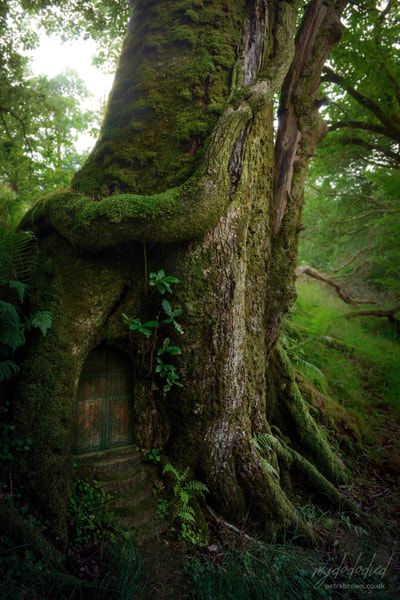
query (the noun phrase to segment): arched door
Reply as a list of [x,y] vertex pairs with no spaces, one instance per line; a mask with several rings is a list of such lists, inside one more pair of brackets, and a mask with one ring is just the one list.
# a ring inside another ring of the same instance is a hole
[[76,453],[95,451],[131,444],[133,440],[133,389],[132,366],[126,355],[117,349],[102,345],[92,351],[89,355],[82,370],[78,390],[76,424],[74,447]]

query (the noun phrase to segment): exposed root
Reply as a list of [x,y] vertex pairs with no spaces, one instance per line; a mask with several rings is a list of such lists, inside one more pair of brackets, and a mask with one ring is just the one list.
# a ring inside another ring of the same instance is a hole
[[306,487],[322,497],[331,504],[332,507],[358,513],[358,509],[354,503],[350,501],[341,494],[334,485],[323,476],[315,466],[299,453],[277,437],[271,434],[262,434],[256,437],[257,446],[263,457],[270,456],[271,451],[275,452],[277,456],[280,469],[279,477],[282,478],[283,472],[287,471],[286,476],[290,478],[291,471],[296,473],[296,477],[304,481]]
[[316,465],[319,470],[327,479],[335,484],[344,482],[347,478],[347,472],[345,466],[333,451],[321,428],[317,424],[311,415],[307,405],[301,394],[295,379],[294,370],[284,348],[277,347],[277,355],[279,363],[279,371],[281,379],[280,389],[278,390],[279,410],[285,430],[295,446],[300,449]]
[[269,539],[275,539],[284,531],[304,539],[305,543],[315,543],[315,535],[310,527],[304,520],[284,491],[277,473],[270,469],[266,469],[260,456],[252,444],[251,448],[240,456],[240,467],[238,471],[239,484],[244,491],[248,506],[252,514],[261,522],[265,523],[265,533]]

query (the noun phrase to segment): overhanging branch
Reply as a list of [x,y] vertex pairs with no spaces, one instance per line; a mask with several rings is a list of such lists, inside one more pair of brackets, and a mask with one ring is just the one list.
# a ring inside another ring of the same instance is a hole
[[390,118],[387,112],[383,110],[379,104],[363,94],[359,92],[356,88],[346,81],[346,79],[329,67],[326,66],[323,71],[324,75],[324,81],[328,81],[338,85],[357,101],[360,105],[364,107],[376,117],[382,124],[386,131],[385,135],[386,135],[398,143],[400,140],[400,129],[394,120]]
[[343,288],[339,283],[330,277],[318,271],[312,267],[308,266],[301,266],[296,269],[296,277],[298,278],[304,274],[305,274],[326,284],[334,288],[339,297],[347,304],[353,305],[360,304],[375,304],[375,302],[371,300],[356,298],[351,297]]
[[391,309],[386,310],[382,309],[371,309],[367,310],[355,311],[348,313],[344,315],[345,318],[364,317],[371,317],[386,318],[395,326],[397,331],[400,332],[400,318],[395,315],[400,314],[400,305],[399,305]]

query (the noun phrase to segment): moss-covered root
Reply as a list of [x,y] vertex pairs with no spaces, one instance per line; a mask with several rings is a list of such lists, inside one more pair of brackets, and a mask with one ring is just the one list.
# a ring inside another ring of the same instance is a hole
[[55,230],[70,242],[75,247],[92,251],[97,251],[119,245],[126,242],[143,241],[157,243],[170,243],[202,239],[207,232],[216,224],[225,211],[231,199],[231,181],[229,171],[230,161],[238,140],[245,130],[254,113],[248,101],[235,108],[229,107],[221,117],[213,136],[201,174],[195,175],[178,187],[151,195],[127,194],[116,194],[99,199],[94,199],[71,190],[58,191],[42,199],[25,217],[20,228],[35,231],[39,236]]
[[282,440],[271,434],[261,435],[264,439],[264,448],[266,444],[277,454],[281,477],[288,476],[290,481],[290,472],[296,472],[296,480],[301,480],[307,488],[323,498],[325,502],[329,503],[332,508],[343,510],[358,514],[358,507],[351,501],[343,496],[333,484],[324,477],[316,467],[303,456],[289,446]]
[[319,470],[327,479],[335,484],[344,482],[348,476],[345,466],[332,449],[322,430],[313,419],[296,383],[294,371],[288,356],[282,347],[278,346],[276,350],[279,362],[280,382],[280,388],[278,392],[280,405],[279,410],[285,422],[286,431],[299,451],[309,457]]
[[313,544],[316,540],[314,532],[300,514],[282,489],[279,479],[264,469],[259,455],[251,442],[241,439],[235,445],[235,454],[228,460],[224,460],[218,470],[214,467],[209,470],[205,469],[204,477],[207,482],[211,495],[218,501],[219,509],[228,520],[234,520],[239,524],[256,524],[257,530],[261,529],[260,524],[264,525],[264,532],[268,540],[276,540],[284,533],[292,533],[296,538],[300,537],[307,544]]
[[329,501],[332,507],[337,509],[351,512],[358,515],[358,507],[351,501],[342,495],[334,485],[323,476],[313,464],[294,450],[290,449],[293,467],[301,477],[303,477],[309,487],[315,491],[319,495],[321,495]]

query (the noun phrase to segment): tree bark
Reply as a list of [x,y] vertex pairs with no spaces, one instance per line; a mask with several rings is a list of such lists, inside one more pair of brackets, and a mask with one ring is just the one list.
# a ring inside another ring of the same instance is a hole
[[[54,325],[48,336],[29,349],[14,413],[21,434],[29,433],[35,438],[32,453],[20,467],[35,496],[50,517],[60,541],[65,540],[65,521],[71,463],[71,439],[78,377],[87,353],[103,339],[130,352],[138,383],[135,401],[137,442],[144,447],[157,446],[207,484],[210,492],[208,502],[230,521],[262,524],[270,537],[289,530],[311,535],[292,502],[294,481],[336,503],[341,499],[334,486],[346,473],[302,399],[288,359],[276,345],[280,324],[294,296],[294,270],[304,183],[308,161],[325,130],[319,117],[317,92],[323,65],[341,30],[340,19],[345,0],[312,0],[306,9],[296,38],[297,2],[265,0],[229,1],[139,0],[133,4],[133,13],[99,141],[68,191],[58,192],[40,202],[24,220],[23,227],[36,230],[47,269],[36,299],[55,313]],[[147,272],[163,269],[180,277],[176,299],[183,309],[184,334],[179,340],[182,351],[179,366],[183,388],[164,396],[154,384],[154,373],[147,378],[137,343],[132,344],[122,322],[122,314],[151,319],[154,298],[147,288]],[[269,435],[271,471],[265,468],[252,436],[263,433]],[[281,93],[278,132],[274,150],[273,103],[277,92]]]

